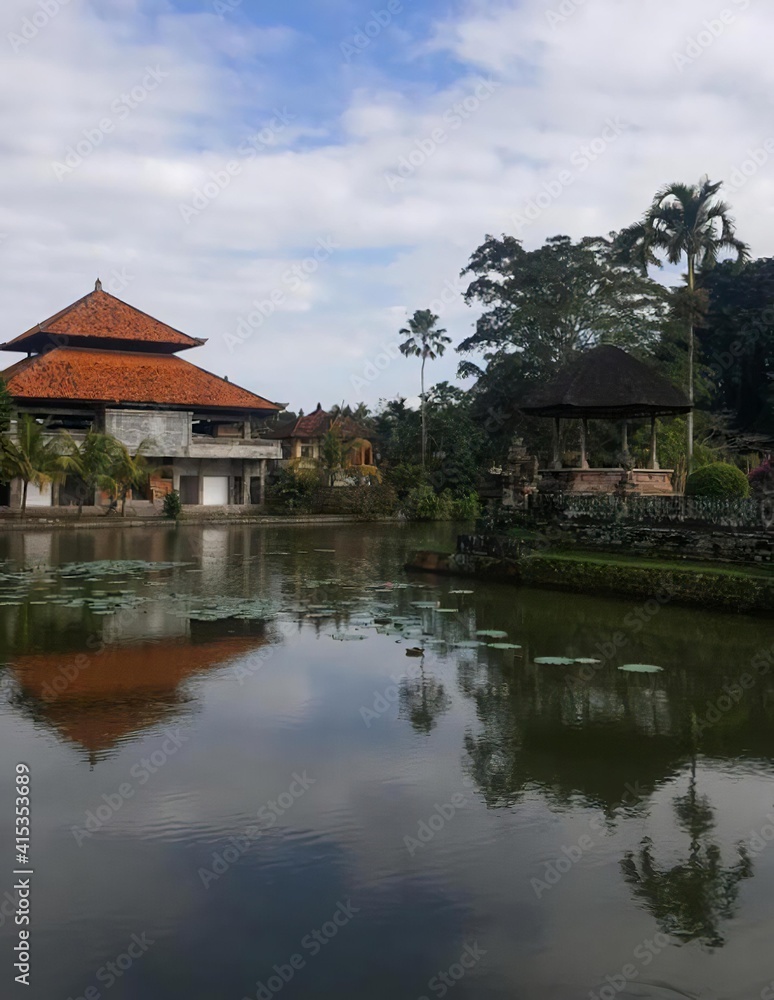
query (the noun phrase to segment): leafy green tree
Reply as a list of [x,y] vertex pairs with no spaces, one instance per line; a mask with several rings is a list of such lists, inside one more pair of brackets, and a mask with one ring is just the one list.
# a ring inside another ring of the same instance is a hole
[[22,518],[26,512],[28,487],[31,482],[40,489],[52,482],[60,481],[63,477],[61,471],[59,453],[55,442],[45,424],[39,422],[29,414],[23,414],[18,417],[15,434],[4,435],[0,443],[2,447],[2,462],[6,475],[10,478],[20,478],[23,483],[21,513]]
[[740,266],[730,261],[723,262],[700,276],[708,300],[705,318],[696,332],[700,373],[709,385],[708,404],[715,413],[728,412],[734,432],[755,447],[757,436],[769,438],[774,436],[774,283],[774,257],[752,261]]
[[121,517],[125,516],[125,509],[127,497],[130,491],[143,488],[151,474],[156,471],[156,467],[151,467],[146,456],[155,443],[150,439],[144,439],[139,445],[133,455],[125,445],[116,439],[112,439],[112,448],[106,476],[112,495],[121,502]]
[[504,235],[500,240],[488,234],[485,241],[473,254],[462,274],[475,276],[463,296],[467,303],[484,307],[474,334],[459,345],[459,352],[482,351],[487,362],[515,352],[522,356],[524,375],[534,380],[548,378],[560,367],[572,360],[577,353],[602,343],[612,343],[626,348],[647,347],[656,341],[668,307],[666,289],[615,257],[612,241],[599,237],[584,238],[575,244],[568,236],[555,236],[535,250],[526,251],[519,239]]
[[59,464],[61,471],[66,475],[75,475],[81,482],[84,489],[79,493],[78,516],[82,516],[83,505],[88,497],[92,503],[97,488],[110,490],[113,484],[111,473],[116,455],[117,441],[112,436],[89,428],[82,441],[78,441],[68,431],[60,431],[59,444],[60,449]]
[[[694,367],[696,313],[701,304],[696,301],[697,271],[710,271],[722,253],[729,250],[740,263],[748,259],[749,247],[735,236],[735,223],[730,215],[730,206],[715,198],[723,182],[713,183],[705,176],[696,184],[671,183],[657,192],[650,207],[640,221],[623,230],[616,239],[616,248],[622,262],[638,264],[644,276],[649,265],[662,266],[662,256],[669,264],[678,265],[685,256],[687,261],[688,325],[688,392],[691,403],[695,400]],[[689,470],[693,461],[693,413],[687,419],[687,455]]]
[[333,425],[325,435],[321,446],[320,457],[321,465],[326,474],[329,486],[333,484],[333,479],[335,472],[342,468],[345,451],[341,435],[337,428]]
[[446,345],[451,344],[451,338],[446,335],[446,330],[437,327],[439,317],[429,310],[417,310],[409,320],[407,326],[400,329],[399,333],[406,338],[399,348],[404,357],[417,356],[421,358],[421,389],[420,400],[421,422],[421,465],[425,468],[427,435],[426,424],[425,367],[427,360],[434,360],[445,353]]
[[0,377],[0,434],[7,433],[11,421],[13,409],[13,398],[8,389],[6,381]]

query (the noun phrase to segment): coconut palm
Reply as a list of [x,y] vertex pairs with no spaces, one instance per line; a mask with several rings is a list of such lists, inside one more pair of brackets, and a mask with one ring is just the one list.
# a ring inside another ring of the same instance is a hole
[[426,407],[424,375],[426,361],[434,359],[444,354],[447,344],[451,344],[451,338],[445,335],[447,330],[436,327],[439,317],[429,310],[417,310],[408,321],[408,326],[400,329],[399,333],[407,339],[398,347],[404,356],[418,356],[422,358],[421,373],[421,392],[420,396],[421,412],[421,464],[424,469],[426,456]]
[[[662,266],[661,255],[671,264],[679,264],[684,256],[687,260],[687,283],[691,313],[689,317],[688,360],[688,392],[690,403],[694,403],[694,338],[697,271],[712,269],[722,252],[730,251],[741,263],[749,258],[749,246],[736,238],[734,221],[729,214],[730,205],[714,199],[723,182],[712,183],[705,175],[697,184],[672,183],[658,191],[642,220],[620,232],[616,240],[616,248],[623,262],[639,264],[644,273],[649,265]],[[693,411],[687,419],[687,460],[690,472],[693,455]]]
[[110,475],[118,443],[111,435],[89,429],[82,441],[77,441],[68,431],[61,431],[59,437],[59,466],[64,474],[78,476],[84,488],[79,492],[78,517],[82,516],[82,512],[85,500],[89,497],[93,503],[94,494],[97,489],[110,489],[112,483]]
[[28,487],[31,482],[40,489],[52,482],[59,481],[63,478],[59,464],[59,454],[55,443],[48,432],[46,425],[37,421],[34,417],[28,414],[23,414],[18,417],[15,434],[3,436],[0,445],[2,452],[2,464],[5,475],[9,478],[20,478],[23,484],[21,512],[23,518],[26,512]]
[[112,439],[112,450],[107,475],[107,479],[112,496],[121,502],[121,517],[125,516],[125,509],[127,497],[130,491],[142,488],[150,475],[158,470],[150,465],[146,456],[153,447],[155,442],[147,437],[138,446],[133,456],[125,445],[116,439]]

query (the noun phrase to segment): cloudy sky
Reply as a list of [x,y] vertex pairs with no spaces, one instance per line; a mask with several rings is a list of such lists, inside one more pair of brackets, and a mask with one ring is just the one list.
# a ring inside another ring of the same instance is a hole
[[[0,12],[2,143],[0,246],[4,341],[89,291],[98,275],[119,297],[209,343],[189,359],[293,408],[415,394],[418,363],[392,356],[407,314],[427,306],[439,313],[455,344],[469,334],[476,314],[461,302],[459,272],[486,233],[520,235],[528,248],[561,231],[574,237],[609,232],[638,218],[657,187],[672,180],[725,179],[740,233],[757,256],[774,254],[774,128],[770,108],[774,69],[769,53],[774,11],[761,0],[526,0],[508,3],[425,0],[176,0],[7,0]],[[459,356],[452,352],[432,367],[432,379],[453,378]]]

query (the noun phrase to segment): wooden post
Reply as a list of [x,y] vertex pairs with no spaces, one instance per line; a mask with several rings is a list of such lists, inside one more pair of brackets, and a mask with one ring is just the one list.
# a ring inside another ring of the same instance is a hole
[[659,469],[657,454],[657,442],[656,421],[656,417],[654,414],[651,418],[650,453],[650,459],[649,468],[655,470]]
[[561,469],[560,444],[560,418],[555,417],[553,421],[553,460],[552,467],[555,469]]
[[580,465],[581,469],[588,469],[589,467],[587,456],[587,448],[588,422],[586,418],[581,418],[580,439]]

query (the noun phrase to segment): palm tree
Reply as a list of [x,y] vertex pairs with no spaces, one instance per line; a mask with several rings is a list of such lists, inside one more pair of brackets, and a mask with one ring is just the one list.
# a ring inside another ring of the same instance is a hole
[[107,476],[112,495],[121,501],[121,517],[125,516],[125,507],[128,494],[131,490],[141,488],[158,467],[150,467],[145,453],[154,446],[154,441],[147,437],[138,446],[133,456],[125,445],[116,439],[112,439],[112,451]]
[[110,435],[89,429],[80,443],[67,431],[60,431],[60,448],[59,464],[63,473],[77,476],[82,482],[84,489],[79,493],[78,516],[82,516],[83,505],[88,495],[92,499],[97,488],[109,489],[112,485],[111,472],[118,442]]
[[46,425],[37,421],[31,414],[22,414],[17,421],[15,436],[5,435],[0,443],[2,450],[2,464],[6,475],[11,478],[20,478],[23,482],[21,517],[25,517],[27,502],[28,487],[31,482],[40,489],[52,482],[63,479],[59,464],[59,454],[55,442],[48,433]]
[[[663,266],[659,253],[671,264],[678,264],[686,256],[688,294],[692,310],[695,303],[697,270],[709,270],[715,265],[721,252],[730,251],[736,255],[737,261],[744,262],[749,258],[749,247],[735,237],[735,224],[729,213],[731,208],[726,202],[714,200],[723,182],[713,183],[706,175],[696,185],[673,183],[658,191],[642,220],[619,232],[615,246],[623,262],[638,263],[645,273],[649,265]],[[688,392],[690,403],[694,403],[694,338],[695,314],[689,317],[688,360]],[[693,410],[687,419],[687,463],[690,472],[693,456]]]
[[398,348],[405,357],[418,356],[422,358],[421,373],[421,465],[425,468],[426,448],[426,408],[424,374],[426,361],[443,355],[447,344],[451,344],[451,338],[445,335],[447,330],[435,328],[439,317],[429,310],[417,310],[408,321],[408,326],[400,329],[399,334],[408,338]]

